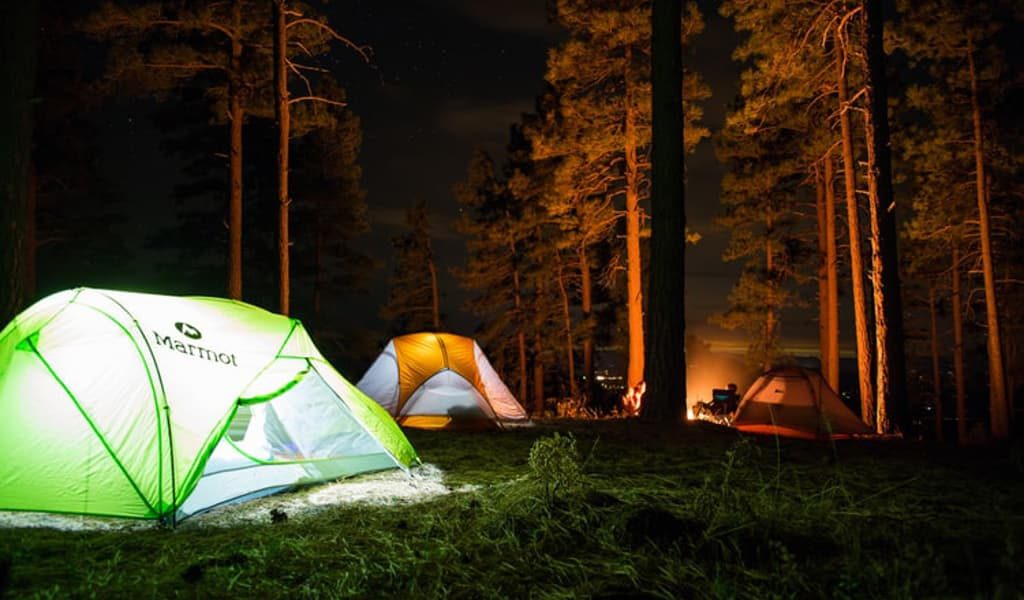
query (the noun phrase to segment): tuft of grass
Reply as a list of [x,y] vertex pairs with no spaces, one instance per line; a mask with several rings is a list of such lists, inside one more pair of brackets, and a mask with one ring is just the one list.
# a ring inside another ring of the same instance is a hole
[[[978,448],[965,453],[908,442],[851,442],[834,444],[742,437],[732,432],[700,426],[665,428],[622,422],[557,422],[499,434],[411,431],[409,435],[423,459],[444,469],[449,487],[468,490],[405,505],[340,504],[308,518],[284,518],[240,527],[68,532],[40,529],[0,529],[0,596],[22,598],[81,597],[214,597],[307,598],[340,597],[451,598],[715,598],[1016,597],[1024,591],[1020,562],[1024,539],[1024,486],[1010,457]],[[584,459],[577,448],[593,448]]]

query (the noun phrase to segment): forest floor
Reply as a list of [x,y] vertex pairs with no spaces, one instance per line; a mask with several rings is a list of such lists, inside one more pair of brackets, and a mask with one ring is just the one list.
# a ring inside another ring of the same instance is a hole
[[[407,432],[426,465],[406,474],[374,474],[342,484],[332,483],[219,510],[171,529],[154,525],[98,520],[77,522],[106,525],[56,528],[0,519],[0,597],[146,597],[657,598],[907,598],[940,597],[1015,598],[1024,593],[1024,478],[1020,446],[964,449],[898,440],[825,443],[744,436],[716,426],[660,427],[632,421],[551,421],[532,428],[496,433]],[[391,492],[367,491],[388,484]]]

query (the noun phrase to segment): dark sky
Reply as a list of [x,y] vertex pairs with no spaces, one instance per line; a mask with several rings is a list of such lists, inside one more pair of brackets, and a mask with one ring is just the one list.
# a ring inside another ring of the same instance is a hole
[[[447,269],[463,264],[463,242],[451,228],[457,209],[450,187],[462,178],[473,149],[480,146],[502,162],[510,124],[533,108],[535,96],[542,90],[547,50],[561,39],[560,29],[547,23],[544,0],[491,1],[485,0],[358,0],[328,5],[332,24],[351,39],[373,47],[372,66],[340,47],[332,54],[331,66],[348,91],[351,109],[362,118],[364,141],[361,158],[373,230],[357,242],[364,251],[388,263],[376,275],[362,309],[377,328],[383,328],[375,311],[386,295],[386,280],[390,272],[391,237],[402,231],[405,209],[424,198],[432,217],[435,248],[443,271],[443,310],[453,331],[471,332],[476,321],[460,309],[467,295],[459,289]],[[724,308],[727,295],[738,274],[738,266],[722,264],[720,257],[728,235],[711,225],[718,211],[722,166],[716,161],[710,141],[704,141],[688,159],[687,211],[690,227],[704,236],[700,243],[689,247],[687,257],[688,329],[712,341],[737,340],[740,336],[707,324],[708,315]],[[145,199],[145,214],[129,244],[139,243],[149,218],[173,218],[168,189],[182,165],[158,154],[151,125],[127,117],[107,124],[106,138],[117,141],[117,164],[107,167],[133,176],[119,178],[120,196]],[[721,127],[726,107],[737,94],[739,67],[730,57],[738,37],[728,21],[717,15],[716,2],[703,1],[706,27],[686,61],[711,86],[713,97],[705,103],[705,123],[714,133]],[[815,334],[809,325],[787,329],[788,337],[807,341]],[[120,153],[127,145],[129,157]]]

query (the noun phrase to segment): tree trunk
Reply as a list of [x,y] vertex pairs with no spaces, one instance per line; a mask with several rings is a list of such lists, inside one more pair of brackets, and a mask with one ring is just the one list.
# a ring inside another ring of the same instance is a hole
[[241,9],[242,0],[232,0],[232,35],[230,40],[231,52],[228,95],[230,148],[229,153],[229,178],[230,182],[228,236],[229,237],[227,291],[229,298],[240,300],[242,296],[243,160],[243,123],[244,119],[243,96],[244,88],[242,77]]
[[627,386],[631,388],[640,383],[644,376],[644,346],[640,228],[639,183],[640,172],[637,155],[636,115],[633,103],[630,79],[632,56],[632,47],[626,46],[625,95],[625,120],[624,124],[625,142],[625,171],[627,271],[628,352]]
[[431,283],[432,318],[434,331],[441,331],[441,326],[439,300],[439,292],[436,268],[434,260],[431,252],[428,248],[428,267],[430,275]]
[[[866,0],[867,20],[866,53],[868,66],[867,73],[869,127],[867,131],[869,154],[869,181],[874,183],[869,199],[872,210],[872,239],[877,238],[877,249],[880,259],[875,267],[879,272],[875,273],[876,337],[879,350],[877,376],[877,430],[882,433],[897,430],[909,431],[909,409],[907,401],[901,283],[899,274],[898,237],[896,222],[895,197],[893,192],[887,93],[885,77],[885,56],[883,44],[884,25],[880,0]],[[878,320],[880,314],[884,321]]]
[[877,185],[876,160],[873,127],[869,112],[864,112],[864,123],[867,146],[867,170],[869,217],[869,237],[871,253],[871,269],[869,277],[872,284],[874,317],[875,363],[876,386],[875,417],[876,432],[880,434],[888,433],[892,430],[888,414],[890,398],[889,344],[887,342],[890,333],[885,309],[887,292],[884,286],[882,277],[885,269],[882,259],[879,198]]
[[560,256],[557,271],[557,277],[562,307],[565,336],[566,346],[566,356],[571,397],[576,400],[579,395],[579,389],[577,385],[575,370],[574,345],[572,330],[572,325],[570,303],[566,284],[564,279],[565,275]]
[[840,108],[840,118],[842,141],[842,150],[849,236],[852,288],[854,305],[859,387],[861,402],[861,417],[868,426],[874,426],[874,396],[872,382],[872,359],[870,347],[864,284],[858,207],[856,193],[855,165],[852,128],[848,105],[849,99],[846,82],[844,44],[838,38],[834,43],[838,101]]
[[28,188],[26,198],[24,245],[24,258],[23,297],[26,305],[35,298],[37,289],[37,251],[38,247],[37,232],[37,202],[38,180],[34,163],[29,166]]
[[534,340],[533,387],[533,416],[538,417],[543,416],[545,405],[544,390],[545,392],[544,379],[544,374],[545,370],[542,358],[542,343],[540,334],[536,334]]
[[652,19],[652,158],[650,295],[648,317],[648,358],[646,399],[641,406],[643,418],[670,422],[686,422],[685,290],[685,246],[686,242],[684,132],[681,30],[681,2],[674,0],[654,0]]
[[4,34],[0,43],[4,63],[0,71],[0,147],[0,258],[0,323],[6,323],[24,307],[26,296],[24,287],[26,262],[24,255],[26,232],[26,218],[30,192],[32,133],[32,101],[34,94],[36,66],[36,29],[37,3],[33,1],[8,2],[0,11],[0,30]]
[[275,0],[273,5],[274,9],[274,57],[275,115],[278,127],[278,152],[277,161],[279,217],[278,240],[279,272],[279,310],[281,314],[288,315],[290,310],[290,270],[289,207],[290,203],[288,182],[289,168],[290,115],[286,65],[287,39],[285,8],[285,0]]
[[772,242],[770,235],[773,230],[773,220],[769,217],[767,225],[768,236],[765,243],[765,267],[767,276],[766,287],[767,297],[765,301],[766,307],[765,318],[762,342],[764,353],[764,362],[762,366],[762,371],[768,371],[773,367],[775,342],[776,316],[776,307],[777,301]]
[[510,241],[509,246],[512,268],[513,300],[516,316],[517,332],[518,368],[519,374],[518,397],[520,401],[525,403],[528,391],[527,372],[527,347],[525,327],[525,317],[522,300],[520,275],[516,260],[517,252],[514,242]]
[[967,57],[971,82],[971,101],[976,179],[976,190],[979,218],[982,262],[985,296],[989,376],[990,392],[989,397],[991,434],[997,440],[1004,440],[1009,438],[1009,412],[1006,399],[1005,376],[1003,364],[994,273],[990,226],[989,204],[985,189],[985,165],[980,103],[978,96],[977,76],[972,41],[968,35]]
[[963,351],[964,347],[963,334],[963,311],[961,301],[960,255],[958,242],[954,242],[952,252],[951,310],[953,318],[954,345],[953,360],[956,394],[957,435],[959,444],[964,446],[967,442],[966,399],[966,392]]
[[316,202],[315,242],[314,247],[313,274],[313,306],[314,324],[319,328],[321,321],[323,276],[322,270],[323,262],[323,246],[324,242],[323,225],[320,217],[323,213],[323,200],[319,197]]
[[825,188],[826,233],[827,295],[829,299],[828,310],[828,355],[829,361],[824,372],[827,381],[834,391],[838,391],[840,383],[839,378],[839,366],[840,362],[839,347],[839,313],[838,270],[834,178],[834,165],[831,149],[825,156],[823,172]]
[[932,376],[935,436],[936,441],[943,442],[943,404],[939,347],[936,301],[936,291],[933,284],[929,289],[930,336],[931,346]]
[[818,289],[819,351],[821,370],[824,375],[827,371],[827,367],[830,363],[829,353],[830,349],[829,340],[829,322],[830,314],[829,307],[830,303],[828,283],[828,271],[825,194],[825,181],[819,165],[815,164],[814,168],[816,192],[817,241],[818,249],[818,262],[817,277]]
[[581,284],[581,308],[585,326],[583,343],[583,370],[586,380],[584,393],[588,404],[593,401],[594,393],[594,376],[592,320],[592,280],[587,253],[587,248],[581,245],[578,251],[580,268]]

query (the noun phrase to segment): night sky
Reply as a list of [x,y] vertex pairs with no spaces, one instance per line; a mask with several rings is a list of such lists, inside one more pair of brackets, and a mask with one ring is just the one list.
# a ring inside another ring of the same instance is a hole
[[[442,273],[442,307],[448,327],[457,332],[472,332],[477,320],[461,309],[466,297],[448,271],[463,263],[463,242],[451,226],[459,211],[450,187],[463,177],[473,148],[483,148],[502,163],[509,125],[534,107],[534,98],[542,90],[547,50],[563,38],[559,29],[546,21],[545,0],[520,0],[511,4],[471,0],[360,0],[327,5],[331,23],[347,37],[373,48],[373,61],[369,66],[349,50],[337,47],[328,62],[347,90],[351,109],[362,119],[364,140],[361,159],[372,227],[355,245],[385,265],[375,272],[367,295],[353,308],[365,312],[368,325],[384,330],[376,309],[386,297],[391,267],[391,237],[403,231],[405,210],[423,198],[431,214],[435,250]],[[180,177],[181,163],[160,153],[156,129],[144,115],[153,105],[142,102],[105,109],[100,144],[104,151],[104,166],[130,214],[123,228],[129,249],[136,252],[135,269],[145,272],[154,258],[142,245],[153,224],[175,218],[170,190]],[[719,210],[720,182],[725,169],[716,160],[711,142],[706,139],[688,159],[687,211],[690,227],[704,238],[687,252],[688,330],[723,347],[745,348],[740,335],[708,324],[707,317],[724,307],[726,296],[738,276],[739,265],[722,263],[720,258],[729,234],[714,228],[713,220]],[[740,68],[730,57],[738,38],[728,21],[717,14],[716,2],[701,2],[707,27],[686,59],[711,87],[713,95],[704,105],[705,123],[714,133],[721,127],[727,106],[736,95]],[[812,323],[789,319],[782,333],[790,344],[811,345],[817,329]]]

